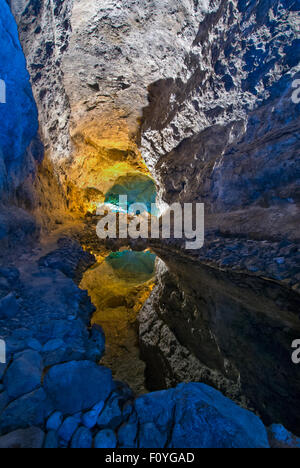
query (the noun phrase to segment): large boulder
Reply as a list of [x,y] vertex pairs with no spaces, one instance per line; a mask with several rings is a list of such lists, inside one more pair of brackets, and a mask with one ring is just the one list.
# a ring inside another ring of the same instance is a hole
[[144,395],[136,400],[135,407],[138,416],[140,427],[139,442],[140,448],[161,448],[167,445],[170,448],[269,448],[267,433],[263,424],[259,418],[252,413],[241,408],[213,388],[197,383],[179,385],[176,389]]
[[110,370],[95,364],[89,361],[72,361],[70,362],[52,367],[46,375],[44,381],[44,388],[55,409],[65,414],[75,414],[92,408],[96,404],[107,399],[111,392],[112,388],[112,376]]
[[7,370],[4,380],[5,387],[8,395],[11,399],[15,399],[21,396],[31,392],[41,386],[42,374],[42,360],[39,352],[28,350],[17,355],[13,362]]
[[9,404],[1,414],[0,419],[0,433],[5,434],[18,429],[25,429],[32,426],[42,426],[44,423],[51,410],[51,406],[43,389],[40,388],[29,394],[27,394]]

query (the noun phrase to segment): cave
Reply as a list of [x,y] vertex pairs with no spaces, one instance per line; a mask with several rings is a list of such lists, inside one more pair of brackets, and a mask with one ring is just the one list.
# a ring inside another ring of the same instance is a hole
[[299,249],[300,175],[299,140],[300,118],[300,8],[296,0],[183,0],[61,0],[0,0],[0,448],[95,448],[110,450],[166,449],[166,454],[187,448],[199,463],[199,448],[300,448],[300,258]]

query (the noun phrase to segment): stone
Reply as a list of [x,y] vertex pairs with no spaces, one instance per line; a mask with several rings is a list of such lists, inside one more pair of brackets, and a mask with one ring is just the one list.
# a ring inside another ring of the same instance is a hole
[[168,448],[269,448],[266,429],[260,419],[252,413],[241,408],[216,390],[203,384],[192,383],[190,384],[181,384],[175,389],[144,395],[135,401],[135,407],[140,425],[143,429],[139,436],[139,448],[161,448],[169,438]]
[[105,406],[99,417],[98,416],[97,425],[101,428],[108,427],[112,429],[115,429],[122,423],[123,419],[122,411],[120,406],[120,402],[119,398],[114,394],[108,401]]
[[29,350],[16,355],[12,363],[9,367],[4,378],[4,383],[9,397],[14,399],[31,392],[41,386],[42,374],[42,360],[40,355],[37,351]]
[[95,427],[97,423],[98,418],[104,406],[104,402],[102,401],[96,405],[89,411],[83,414],[82,421],[83,425],[88,428],[91,429]]
[[43,448],[48,449],[55,449],[59,448],[59,445],[57,433],[53,430],[48,432],[45,438],[45,440]]
[[58,431],[58,437],[64,441],[68,443],[77,429],[79,425],[80,421],[78,418],[74,417],[67,417],[61,426]]
[[35,427],[32,427],[27,429],[20,429],[10,433],[4,436],[0,437],[0,449],[16,449],[14,448],[23,449],[42,449],[45,435],[43,431],[39,428]]
[[116,448],[117,444],[117,440],[116,435],[113,430],[109,429],[105,429],[98,432],[94,440],[94,448],[99,449],[109,449]]
[[73,436],[71,444],[71,448],[80,449],[88,449],[92,447],[92,441],[93,443],[92,435],[90,430],[84,427],[80,427]]
[[61,425],[63,421],[63,416],[61,412],[60,412],[57,411],[52,414],[51,415],[47,421],[46,426],[47,430],[49,431],[54,430],[52,431],[57,431]]
[[0,415],[0,433],[7,433],[16,430],[20,428],[25,429],[31,426],[42,426],[51,410],[51,406],[43,389],[40,388],[29,394],[27,394],[16,400],[10,403]]
[[54,340],[49,340],[43,347],[42,351],[45,353],[46,352],[51,352],[61,348],[65,348],[65,344],[63,340],[59,339],[52,339]]
[[135,423],[126,423],[122,425],[121,426],[118,431],[118,443],[120,448],[137,448],[137,440],[138,426],[137,422]]
[[298,438],[294,435],[286,430],[282,425],[278,424],[274,424],[268,428],[268,432],[271,448],[300,448],[300,438]]
[[14,293],[10,293],[4,298],[0,300],[0,319],[8,318],[12,318],[16,316],[19,312],[20,308],[19,304]]
[[107,399],[112,390],[112,380],[111,371],[94,363],[87,361],[72,361],[65,364],[57,365],[51,368],[44,378],[44,388],[55,409],[65,414],[74,414],[91,408],[96,404]]
[[165,448],[168,438],[168,431],[164,430],[159,430],[157,426],[153,423],[150,422],[140,425],[139,432],[139,447],[147,449],[161,448]]

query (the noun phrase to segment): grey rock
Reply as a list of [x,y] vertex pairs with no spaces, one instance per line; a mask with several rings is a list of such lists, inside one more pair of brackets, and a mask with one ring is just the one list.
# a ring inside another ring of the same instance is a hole
[[4,436],[0,437],[0,449],[13,449],[17,448],[26,449],[38,449],[42,448],[45,435],[43,431],[39,428],[35,427],[33,427],[26,429],[20,429],[10,433]]

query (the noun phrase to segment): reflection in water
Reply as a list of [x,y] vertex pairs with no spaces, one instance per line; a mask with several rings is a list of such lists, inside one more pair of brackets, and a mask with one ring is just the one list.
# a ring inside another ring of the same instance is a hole
[[283,424],[291,431],[300,435],[300,367],[293,364],[291,357],[293,340],[300,337],[300,299],[298,294],[274,282],[235,273],[226,273],[197,264],[193,261],[161,251],[157,254],[164,260],[166,266],[157,265],[157,287],[139,314],[140,328],[140,344],[143,358],[147,361],[147,386],[150,391],[173,386],[182,381],[201,381],[219,389],[227,396],[258,413],[267,425],[276,421]]
[[140,360],[138,343],[137,314],[150,294],[154,285],[155,267],[156,256],[148,251],[144,252],[122,251],[123,252],[112,253],[100,264],[98,264],[86,272],[81,283],[81,288],[87,289],[96,308],[92,321],[102,326],[106,337],[106,350],[105,355],[101,363],[112,370],[114,378],[128,383],[137,394],[145,393],[144,380],[145,363]]

